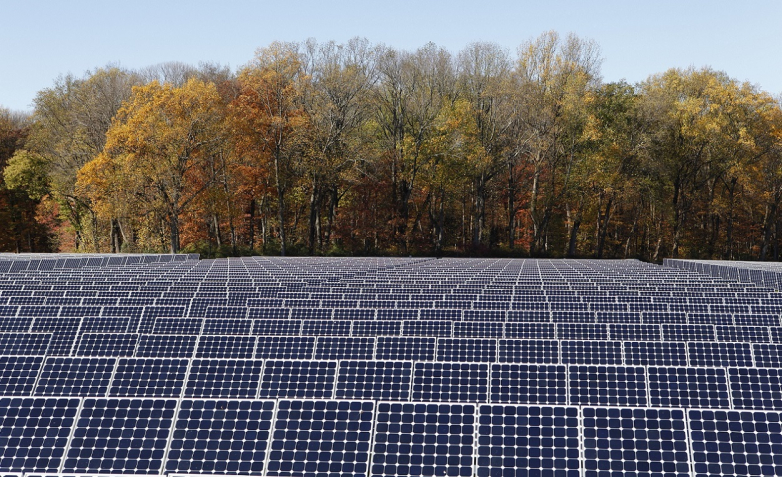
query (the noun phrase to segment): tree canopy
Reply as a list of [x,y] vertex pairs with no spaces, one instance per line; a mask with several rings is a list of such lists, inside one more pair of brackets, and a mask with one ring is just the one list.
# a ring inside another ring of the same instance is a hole
[[474,42],[455,54],[430,43],[410,52],[356,38],[340,45],[334,42],[273,43],[257,50],[254,58],[235,72],[218,64],[167,63],[133,71],[107,65],[79,77],[65,75],[37,95],[32,116],[0,113],[0,219],[10,225],[0,232],[0,249],[12,251],[196,251],[206,255],[265,254],[377,254],[546,256],[636,258],[659,262],[663,257],[779,259],[782,236],[782,111],[779,98],[710,68],[669,69],[637,84],[603,82],[599,47],[592,40],[549,32],[522,44],[514,53],[494,43]]

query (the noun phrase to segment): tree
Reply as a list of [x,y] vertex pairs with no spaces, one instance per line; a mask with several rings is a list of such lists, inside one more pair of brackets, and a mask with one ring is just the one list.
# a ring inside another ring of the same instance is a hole
[[241,92],[232,105],[232,114],[236,137],[238,154],[250,157],[255,166],[264,171],[270,170],[277,193],[277,214],[281,254],[286,255],[286,194],[289,187],[295,160],[301,157],[302,133],[307,122],[301,102],[301,85],[305,77],[297,43],[275,43],[257,51],[255,59],[239,73]]
[[[124,104],[107,134],[106,146],[100,157],[92,164],[82,170],[79,177],[80,189],[96,202],[104,205],[115,197],[112,187],[125,191],[131,209],[153,218],[165,220],[169,231],[169,247],[172,254],[180,250],[180,218],[194,200],[212,184],[213,177],[203,180],[201,168],[214,158],[224,137],[222,127],[224,115],[221,99],[214,85],[191,78],[181,88],[168,84],[162,85],[155,81],[146,85],[133,88],[133,96]],[[102,209],[104,216],[131,213],[128,209],[118,211],[118,204],[110,205]]]

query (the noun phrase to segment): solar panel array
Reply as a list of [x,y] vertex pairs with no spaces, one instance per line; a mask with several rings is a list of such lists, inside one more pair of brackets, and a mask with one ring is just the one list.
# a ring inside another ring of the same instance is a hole
[[663,267],[632,261],[384,258],[250,258],[199,260],[195,256],[155,255],[0,256],[0,469],[5,475],[210,474],[274,476],[578,476],[779,475],[782,471],[782,294],[774,288],[681,267]]

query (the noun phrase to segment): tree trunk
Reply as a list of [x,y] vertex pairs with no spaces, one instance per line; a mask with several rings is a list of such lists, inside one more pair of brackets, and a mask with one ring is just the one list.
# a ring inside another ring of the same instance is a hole
[[281,183],[280,170],[280,163],[279,152],[276,152],[274,160],[275,176],[276,187],[278,196],[278,218],[279,224],[280,246],[280,252],[281,256],[286,256],[286,240],[284,220],[285,213],[284,194],[283,188]]

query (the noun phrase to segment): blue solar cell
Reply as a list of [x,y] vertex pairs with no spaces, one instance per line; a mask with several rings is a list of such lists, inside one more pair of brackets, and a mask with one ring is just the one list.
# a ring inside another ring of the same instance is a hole
[[526,364],[502,364],[498,363],[491,366],[490,398],[492,403],[545,404],[567,404],[567,366]]
[[480,409],[478,432],[477,465],[477,476],[482,477],[528,475],[568,477],[578,477],[580,473],[579,450],[578,408],[533,406],[483,405]]
[[162,464],[177,403],[175,399],[124,398],[100,399],[89,398],[84,400],[68,451],[63,463],[63,472],[70,473],[98,472],[103,473],[132,473],[155,474],[162,470]]
[[701,342],[690,342],[688,345],[688,353],[690,366],[722,367],[734,366],[747,367],[753,365],[751,350],[752,343]]
[[51,357],[46,359],[35,388],[34,394],[42,396],[105,396],[109,386],[116,362],[116,358],[62,357]]
[[576,405],[644,406],[647,404],[645,372],[643,367],[619,366],[582,366],[570,365],[569,370],[569,391],[570,395],[569,404]]
[[689,477],[690,468],[687,444],[687,432],[683,410],[649,409],[583,408],[584,477],[614,476],[637,477],[666,476],[675,477]]
[[377,409],[377,420],[372,457],[371,475],[395,477],[402,475],[439,476],[462,476],[467,477],[473,475],[473,446],[475,438],[475,406],[471,404],[384,403],[379,403]]
[[598,311],[596,314],[596,323],[621,323],[625,324],[638,323],[642,322],[641,312],[612,311]]
[[316,477],[329,477],[336,476],[353,477],[366,476],[368,471],[374,406],[373,402],[351,401],[298,401],[280,400],[277,407],[268,462],[267,476],[283,476],[304,475]]
[[433,362],[416,362],[414,367],[412,400],[418,401],[484,402],[488,400],[488,363],[455,363]]
[[200,335],[195,354],[195,358],[217,358],[240,359],[250,359],[254,356],[256,339],[254,336],[232,335]]
[[315,350],[315,359],[326,360],[356,359],[369,360],[374,358],[375,338],[369,337],[337,337],[328,336],[317,338]]
[[695,477],[708,477],[718,475],[779,475],[782,471],[782,463],[778,460],[782,453],[782,442],[779,438],[782,433],[782,426],[780,422],[780,414],[776,412],[703,410],[689,410],[690,437],[691,441]]
[[625,364],[630,365],[637,365],[684,366],[688,366],[686,343],[682,342],[662,342],[658,341],[648,342],[640,342],[628,341],[623,343],[624,350]]
[[135,357],[166,358],[188,358],[193,356],[197,342],[197,336],[193,335],[140,335],[137,348],[135,352]]
[[435,359],[436,349],[436,339],[424,337],[377,337],[376,360],[399,360],[432,361]]
[[0,402],[0,469],[4,472],[47,472],[56,473],[59,469],[78,410],[80,402],[78,398],[23,398],[1,397]]
[[258,391],[263,361],[259,360],[193,359],[185,388],[185,397],[220,398],[254,398]]
[[336,320],[374,320],[375,316],[375,310],[369,309],[351,309],[335,309],[333,317]]
[[600,364],[604,365],[623,364],[623,356],[622,343],[617,341],[560,341],[561,361],[564,364]]
[[268,360],[264,366],[260,392],[260,398],[298,398],[319,399],[332,397],[335,385],[337,366],[337,361],[306,361]]
[[43,357],[39,356],[0,356],[0,396],[28,396],[32,394],[33,389],[35,382],[43,363]]
[[185,359],[155,358],[122,358],[118,360],[108,396],[139,397],[179,397],[182,393],[189,361]]
[[409,400],[412,371],[413,362],[399,361],[340,361],[337,381],[336,398],[386,400]]
[[498,356],[498,362],[525,363],[550,364],[555,364],[559,363],[559,342],[552,340],[539,340],[508,339],[499,341]]
[[166,462],[165,470],[172,473],[233,473],[259,475],[263,472],[271,430],[271,425],[274,412],[274,401],[231,400],[227,401],[203,400],[183,400],[176,421]]
[[730,408],[730,403],[726,373],[722,368],[666,367],[648,367],[649,397],[651,406],[660,407],[711,408]]
[[782,410],[782,370],[778,369],[758,368],[729,368],[729,374],[730,390],[734,408],[741,409],[751,409]]
[[496,362],[498,357],[497,340],[493,339],[467,338],[442,338],[437,340],[437,361],[444,361],[475,362]]

